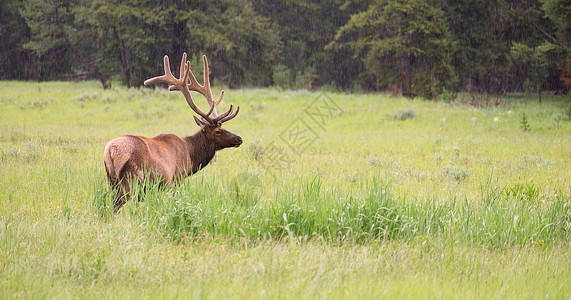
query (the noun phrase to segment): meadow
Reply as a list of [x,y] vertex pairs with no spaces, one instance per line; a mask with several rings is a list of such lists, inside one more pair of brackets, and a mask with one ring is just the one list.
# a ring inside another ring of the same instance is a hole
[[[163,132],[189,136],[198,130],[182,94],[161,89],[130,89],[118,87],[103,91],[96,82],[0,82],[0,298],[222,298],[391,298],[533,298],[568,299],[571,295],[571,126],[566,114],[569,99],[564,96],[544,96],[541,106],[536,98],[518,94],[474,102],[468,94],[449,101],[412,100],[383,93],[353,94],[281,90],[277,88],[226,90],[221,110],[231,104],[241,105],[240,113],[223,127],[243,137],[243,146],[220,151],[213,162],[178,186],[164,190],[154,186],[125,205],[119,214],[114,214],[103,165],[103,150],[107,141],[124,134],[153,136]],[[198,94],[195,99],[202,108],[206,103]]]

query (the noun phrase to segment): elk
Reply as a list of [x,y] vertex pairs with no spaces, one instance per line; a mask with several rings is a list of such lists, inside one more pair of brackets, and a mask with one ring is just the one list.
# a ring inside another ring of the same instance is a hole
[[[199,84],[195,76],[190,69],[190,62],[186,60],[186,52],[181,59],[179,78],[175,78],[171,72],[168,55],[164,57],[164,75],[145,80],[144,84],[149,85],[161,82],[170,84],[169,91],[177,90],[181,91],[190,107],[201,119],[193,116],[196,123],[201,129],[193,135],[181,138],[174,134],[160,134],[152,138],[130,135],[124,135],[110,141],[106,146],[104,152],[104,163],[109,184],[114,195],[113,204],[116,213],[129,199],[130,186],[134,180],[141,180],[147,175],[150,181],[164,185],[175,183],[197,172],[208,164],[212,159],[217,151],[229,147],[239,147],[242,143],[242,137],[220,127],[223,123],[235,118],[239,111],[239,107],[231,105],[227,111],[218,116],[216,108],[224,96],[223,90],[217,100],[213,100],[209,78],[207,58],[203,55],[204,69],[204,78],[203,85]],[[196,105],[191,96],[190,91],[198,92],[205,97],[209,105],[209,109],[206,113]]]

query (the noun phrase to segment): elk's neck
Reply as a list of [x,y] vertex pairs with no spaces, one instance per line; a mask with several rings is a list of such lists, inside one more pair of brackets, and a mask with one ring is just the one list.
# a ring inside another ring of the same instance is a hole
[[185,137],[184,139],[188,146],[190,158],[192,165],[190,174],[196,173],[210,162],[214,156],[217,149],[214,144],[210,143],[206,138],[205,133],[201,130],[191,136]]

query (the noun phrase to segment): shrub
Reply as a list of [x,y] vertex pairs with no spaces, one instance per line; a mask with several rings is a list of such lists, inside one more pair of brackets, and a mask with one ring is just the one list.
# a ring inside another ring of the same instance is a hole
[[400,110],[393,115],[393,119],[398,120],[416,119],[416,114],[411,108],[407,109]]

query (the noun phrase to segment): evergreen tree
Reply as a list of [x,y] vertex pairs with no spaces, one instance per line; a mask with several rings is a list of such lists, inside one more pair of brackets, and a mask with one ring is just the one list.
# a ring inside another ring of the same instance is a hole
[[0,79],[33,79],[35,74],[31,70],[33,67],[33,63],[31,51],[22,46],[30,40],[31,33],[20,13],[24,5],[24,1],[19,0],[15,1],[4,1],[0,2],[0,39],[3,41],[0,44]]
[[340,1],[272,0],[270,1],[254,1],[254,8],[261,15],[268,16],[273,23],[277,25],[275,29],[281,39],[283,50],[278,61],[280,68],[276,70],[283,79],[285,85],[298,88],[305,87],[311,88],[337,79],[343,72],[343,65],[347,60],[345,56],[341,56],[326,52],[325,47],[333,38],[338,27],[344,24],[348,19],[349,13],[340,9]]
[[418,95],[429,99],[434,98],[444,88],[451,85],[455,79],[453,68],[451,64],[454,47],[446,22],[443,11],[437,7],[421,0],[392,1],[378,0],[371,3],[366,10],[352,15],[350,21],[338,31],[333,44],[329,47],[350,49],[354,56],[361,58],[366,71],[360,78],[361,82],[376,90],[391,88],[409,95]]
[[[41,79],[56,78],[70,72],[77,63],[73,54],[67,45],[56,20],[54,1],[34,0],[27,0],[20,11],[22,16],[25,20],[31,32],[31,38],[22,46],[30,51],[39,58],[33,70]],[[66,23],[73,17],[69,12],[70,1],[59,3],[60,17]],[[65,30],[69,32],[74,32],[74,27],[65,24]]]
[[553,23],[556,29],[553,35],[538,27],[546,37],[546,41],[554,45],[554,49],[558,54],[556,60],[557,60],[558,78],[564,86],[567,93],[571,88],[571,2],[567,0],[541,0],[542,4],[541,8],[544,12],[546,17]]
[[295,88],[311,88],[325,84],[334,84],[343,89],[386,90],[432,98],[446,88],[472,92],[499,93],[524,90],[540,94],[543,89],[569,90],[571,86],[571,3],[566,0],[498,0],[428,0],[335,0],[329,1],[309,0],[234,0],[211,1],[201,0],[156,1],[146,0],[5,0],[0,5],[0,39],[0,79],[56,79],[71,74],[91,72],[97,74],[105,87],[111,74],[118,75],[127,86],[137,86],[162,68],[162,56],[168,54],[174,61],[186,50],[195,70],[200,73],[201,55],[206,54],[211,60],[211,77],[232,86],[278,84]]

